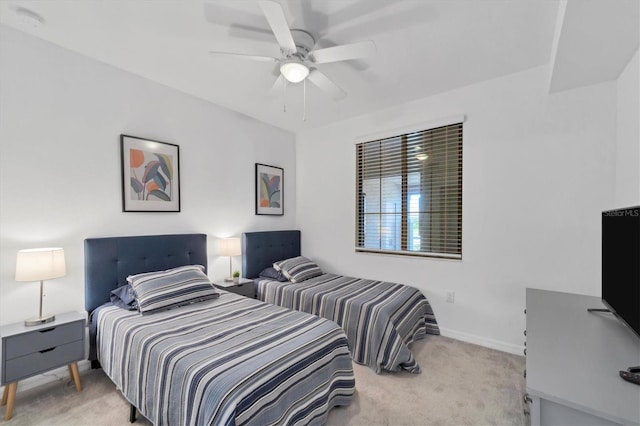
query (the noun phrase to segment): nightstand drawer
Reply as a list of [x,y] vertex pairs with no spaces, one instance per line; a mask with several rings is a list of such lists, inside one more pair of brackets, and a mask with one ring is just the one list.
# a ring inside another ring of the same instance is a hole
[[58,367],[80,360],[84,357],[84,340],[76,340],[78,341],[44,349],[40,352],[31,353],[20,357],[7,360],[5,364],[3,383],[9,383],[17,381],[54,368]]
[[47,349],[83,339],[84,335],[84,321],[78,321],[24,333],[8,337],[4,339],[5,351],[5,361],[28,354],[37,353],[42,350]]
[[214,282],[214,286],[222,290],[250,298],[255,298],[255,284],[253,280],[244,278],[240,278],[238,282],[230,282],[224,281]]
[[245,283],[239,284],[234,285],[233,288],[227,289],[227,290],[246,297],[253,298],[255,297],[255,292],[254,281]]

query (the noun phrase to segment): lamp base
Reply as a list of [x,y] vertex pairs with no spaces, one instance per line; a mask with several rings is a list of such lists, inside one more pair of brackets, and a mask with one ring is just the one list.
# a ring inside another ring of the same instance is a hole
[[55,315],[43,315],[42,317],[36,318],[32,318],[25,320],[24,325],[28,327],[33,326],[45,324],[51,322],[55,321]]

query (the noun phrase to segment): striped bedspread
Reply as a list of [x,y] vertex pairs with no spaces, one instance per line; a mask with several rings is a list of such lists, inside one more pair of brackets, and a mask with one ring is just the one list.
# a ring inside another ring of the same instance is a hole
[[98,358],[104,370],[128,400],[134,404],[144,416],[157,425],[220,425],[325,424],[329,409],[339,405],[349,405],[355,390],[355,383],[350,356],[344,332],[332,322],[309,315],[280,308],[220,290],[220,298],[143,316],[136,312],[106,305],[96,311]]
[[414,373],[420,373],[420,368],[408,346],[413,341],[424,338],[426,334],[439,334],[439,328],[429,302],[421,292],[413,287],[386,282],[362,279],[330,274],[323,275],[297,283],[262,280],[257,281],[257,295],[260,300],[288,308],[309,313],[332,320],[342,327],[346,333],[354,362],[372,367],[378,374],[381,370],[392,371],[406,370]]

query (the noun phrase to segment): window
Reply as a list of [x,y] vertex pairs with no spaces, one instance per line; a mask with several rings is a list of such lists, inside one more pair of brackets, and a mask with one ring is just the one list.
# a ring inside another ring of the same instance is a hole
[[356,144],[356,251],[381,252],[396,254],[461,258],[462,226],[462,123]]

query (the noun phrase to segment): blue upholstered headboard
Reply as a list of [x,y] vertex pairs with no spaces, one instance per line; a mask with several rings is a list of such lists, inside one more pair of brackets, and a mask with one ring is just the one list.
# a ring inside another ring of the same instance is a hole
[[249,232],[242,235],[242,264],[243,276],[249,278],[256,278],[261,271],[270,266],[277,261],[299,256],[301,252],[301,235],[299,230],[288,230],[284,231]]
[[172,235],[137,236],[123,237],[97,238],[86,239],[84,244],[85,260],[85,308],[89,313],[102,304],[110,301],[110,291],[126,283],[126,277],[132,274],[163,270],[185,265],[196,264],[203,265],[207,269],[207,246],[205,234],[178,234]]

